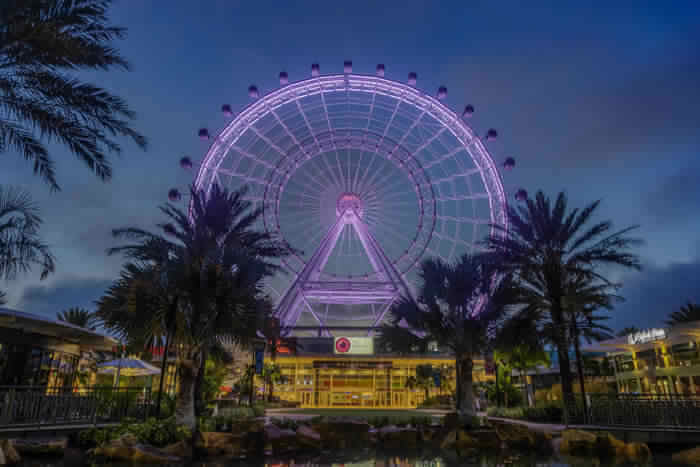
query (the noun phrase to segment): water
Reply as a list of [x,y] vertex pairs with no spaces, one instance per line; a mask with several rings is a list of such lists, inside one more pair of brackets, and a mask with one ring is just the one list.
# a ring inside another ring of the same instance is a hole
[[[492,467],[581,467],[594,465],[659,467],[672,465],[670,450],[654,450],[654,461],[649,464],[600,463],[597,459],[564,459],[556,456],[542,457],[527,453],[510,451],[502,451],[498,453],[487,453],[478,451],[460,452],[453,450],[417,450],[413,449],[394,450],[365,448],[367,449],[348,449],[306,454],[296,454],[284,456],[270,456],[259,459],[208,459],[204,461],[176,464],[189,467],[257,466],[275,467],[324,466],[347,467],[352,466],[365,467],[435,467],[468,466]],[[100,465],[106,467],[132,467],[132,464],[114,463],[90,464],[81,453],[69,449],[64,459],[25,459],[19,466],[24,467],[68,467],[84,465]],[[673,466],[682,467],[681,463]]]

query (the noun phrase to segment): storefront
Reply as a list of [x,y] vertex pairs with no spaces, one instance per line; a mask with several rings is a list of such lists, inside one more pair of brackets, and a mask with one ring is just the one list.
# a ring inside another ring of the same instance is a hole
[[605,352],[613,364],[615,372],[615,379],[619,393],[695,396],[700,396],[700,354],[697,346],[700,341],[700,322],[691,322],[665,329],[648,329],[625,336],[600,342],[583,350],[587,353]]
[[[372,338],[337,338],[300,338],[296,350],[278,355],[275,362],[280,368],[281,378],[274,386],[274,395],[280,399],[297,403],[302,407],[329,408],[414,408],[425,399],[425,387],[430,397],[453,394],[455,387],[455,361],[453,357],[440,353],[418,356],[403,356],[383,354],[375,354]],[[486,378],[482,360],[477,360],[474,369],[474,381],[482,381]],[[423,365],[423,376],[419,377],[416,369]],[[426,366],[431,377],[425,379]]]

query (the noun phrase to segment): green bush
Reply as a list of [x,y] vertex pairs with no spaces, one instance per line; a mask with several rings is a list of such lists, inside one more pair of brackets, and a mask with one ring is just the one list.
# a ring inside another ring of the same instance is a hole
[[440,407],[451,408],[454,406],[454,402],[452,396],[448,395],[437,395],[429,398],[425,400],[418,405],[418,408],[431,408]]
[[97,429],[94,428],[82,431],[77,435],[77,441],[79,446],[85,448],[90,448],[103,445],[126,434],[131,434],[135,436],[143,443],[158,447],[163,447],[187,438],[191,437],[191,432],[187,427],[176,424],[174,418],[159,420],[154,418],[150,418],[142,423],[134,423],[130,420],[124,420],[123,423],[116,427]]
[[532,407],[514,407],[510,408],[496,407],[490,407],[487,411],[488,416],[497,417],[519,419],[540,423],[561,423],[563,416],[563,412],[560,405],[552,404],[542,405]]
[[282,429],[289,429],[295,431],[296,431],[299,425],[300,424],[296,421],[291,419],[278,419],[274,418],[276,419],[271,419],[271,423],[278,427]]
[[524,407],[513,407],[509,408],[501,407],[489,407],[487,410],[487,415],[493,417],[509,418],[522,419],[524,415]]

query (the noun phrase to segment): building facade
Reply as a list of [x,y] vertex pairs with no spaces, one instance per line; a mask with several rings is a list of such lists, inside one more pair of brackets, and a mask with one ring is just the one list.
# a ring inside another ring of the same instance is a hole
[[[444,353],[436,352],[426,355],[398,355],[375,353],[373,338],[343,337],[298,338],[295,349],[285,349],[274,360],[279,367],[281,375],[280,381],[274,384],[274,396],[282,400],[295,403],[302,407],[327,408],[414,408],[424,401],[427,387],[429,397],[452,394],[455,389],[455,358]],[[483,359],[477,359],[474,368],[474,382],[483,381],[487,379]],[[416,369],[421,366],[429,366],[432,378],[426,383],[426,377],[420,378]]]
[[600,342],[583,350],[590,353],[604,352],[613,364],[618,392],[624,394],[648,394],[674,396],[700,396],[700,354],[698,350],[700,339],[700,322],[691,322],[664,329],[649,329],[621,337]]

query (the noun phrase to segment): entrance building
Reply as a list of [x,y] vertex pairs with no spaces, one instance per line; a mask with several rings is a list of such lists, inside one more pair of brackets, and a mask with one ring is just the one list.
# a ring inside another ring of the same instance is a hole
[[[275,362],[280,368],[281,378],[274,386],[274,395],[281,400],[297,403],[301,407],[326,408],[356,408],[361,409],[384,408],[414,408],[424,401],[427,387],[429,397],[453,395],[455,388],[455,357],[437,351],[426,355],[409,355],[375,354],[373,338],[322,337],[318,338],[298,338],[293,349],[283,349],[283,353],[277,356]],[[474,381],[484,381],[486,377],[484,370],[483,360],[479,359],[474,364]],[[421,376],[416,373],[419,366],[424,366],[419,372]],[[431,375],[426,378],[426,371]]]

